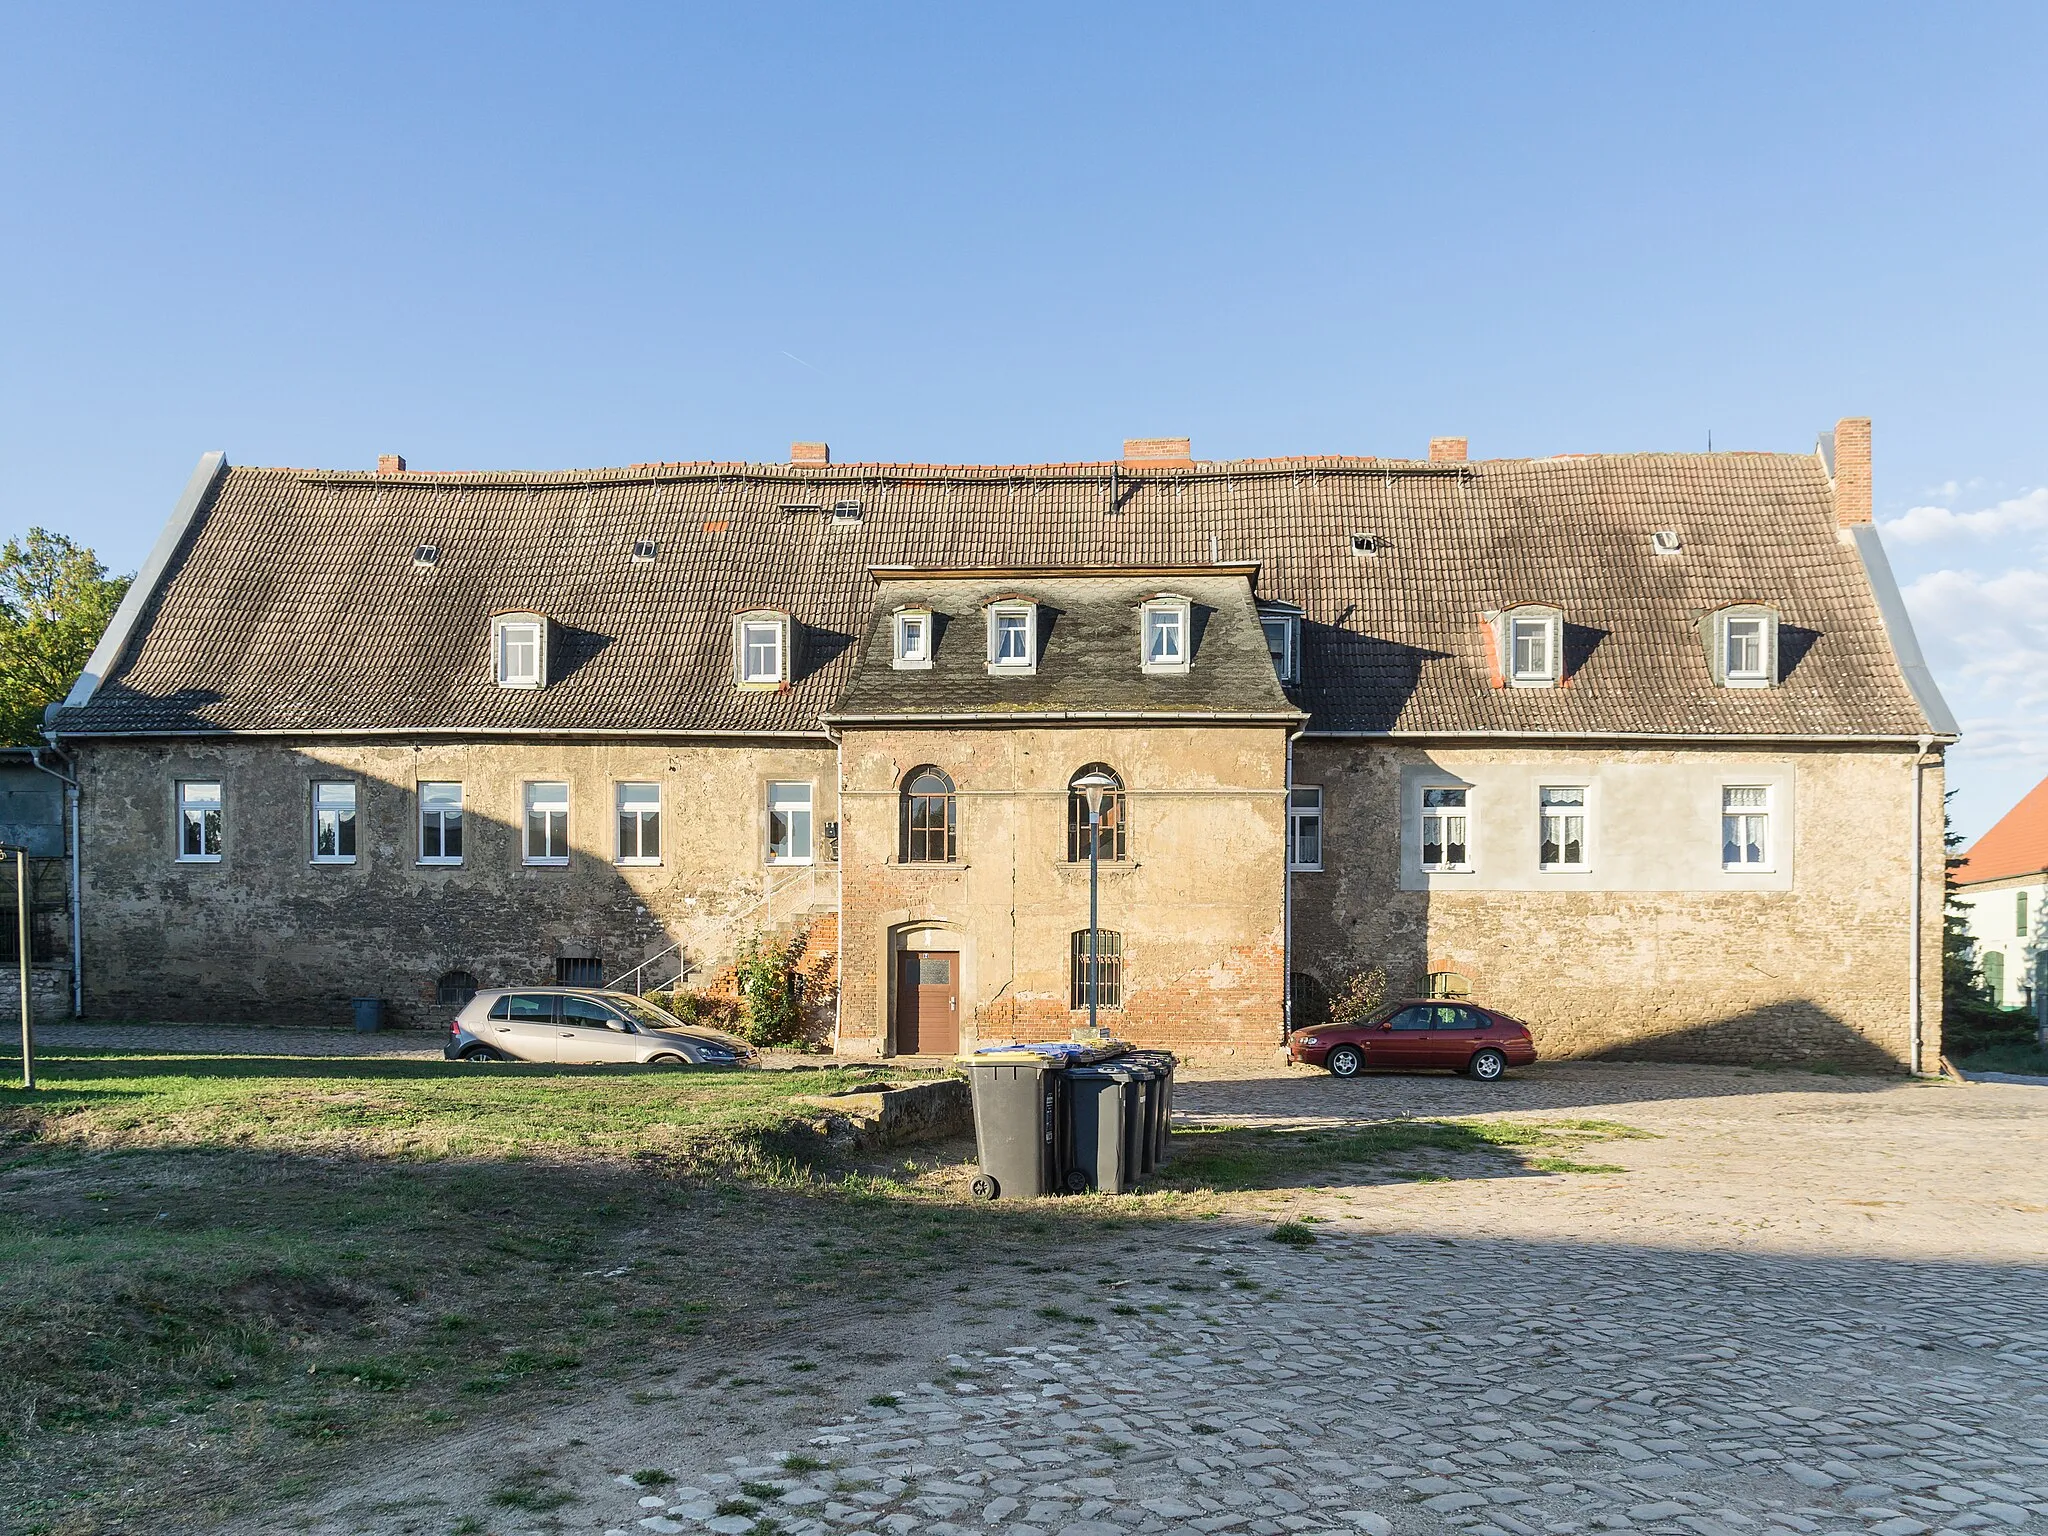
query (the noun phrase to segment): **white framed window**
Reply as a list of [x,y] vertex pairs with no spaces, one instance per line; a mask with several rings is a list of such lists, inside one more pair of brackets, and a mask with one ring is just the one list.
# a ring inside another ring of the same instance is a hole
[[463,862],[463,785],[458,782],[421,782],[418,787],[420,821],[419,862],[424,865],[457,866]]
[[223,836],[223,786],[217,781],[179,781],[176,786],[178,837],[177,859],[181,862],[219,862],[222,856]]
[[540,689],[545,684],[547,623],[542,616],[531,614],[500,614],[492,618],[496,681],[501,688],[518,690]]
[[1502,635],[1506,680],[1514,687],[1547,687],[1556,685],[1561,676],[1561,616],[1554,610],[1523,608],[1508,612],[1502,625]]
[[1420,818],[1420,863],[1423,870],[1449,872],[1468,871],[1473,867],[1470,833],[1471,793],[1469,786],[1424,786],[1421,791]]
[[992,673],[1030,674],[1035,672],[1036,654],[1036,603],[1019,601],[994,604],[988,610],[988,670]]
[[621,782],[615,788],[617,831],[616,862],[620,865],[657,865],[661,862],[660,841],[660,784],[648,782]]
[[932,664],[933,619],[929,610],[905,609],[894,614],[893,633],[893,665],[899,669],[928,669]]
[[780,687],[788,681],[789,616],[778,613],[740,614],[735,620],[735,660],[736,680],[741,686],[753,688]]
[[357,854],[357,786],[353,781],[315,782],[312,787],[312,809],[313,833],[312,862],[319,864],[354,864]]
[[1323,868],[1323,815],[1322,788],[1314,786],[1295,786],[1289,791],[1288,810],[1288,865],[1291,870],[1315,872]]
[[524,864],[562,867],[568,863],[569,785],[559,782],[531,782],[525,785],[525,827]]
[[767,787],[767,816],[768,822],[767,861],[771,864],[812,864],[813,785],[808,782],[770,782]]
[[1284,684],[1298,681],[1300,618],[1290,615],[1268,615],[1261,618],[1261,626],[1277,677]]
[[1189,669],[1191,654],[1191,605],[1187,600],[1170,596],[1149,600],[1142,607],[1142,644],[1141,667],[1144,672],[1167,673],[1184,673]]
[[1753,872],[1769,871],[1772,867],[1770,792],[1768,786],[1724,786],[1722,792],[1721,838],[1723,868],[1730,871]]
[[1765,688],[1777,683],[1777,614],[1767,607],[1746,606],[1722,609],[1711,616],[1705,628],[1711,668],[1717,685],[1733,688]]
[[1539,867],[1546,870],[1582,870],[1588,867],[1588,789],[1583,786],[1543,786],[1539,790]]

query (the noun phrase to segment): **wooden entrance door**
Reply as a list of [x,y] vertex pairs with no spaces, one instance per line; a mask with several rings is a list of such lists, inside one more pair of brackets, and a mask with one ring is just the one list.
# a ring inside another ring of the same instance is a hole
[[901,952],[898,972],[896,1047],[899,1054],[952,1054],[959,1049],[958,1001],[959,987],[959,957],[957,952]]

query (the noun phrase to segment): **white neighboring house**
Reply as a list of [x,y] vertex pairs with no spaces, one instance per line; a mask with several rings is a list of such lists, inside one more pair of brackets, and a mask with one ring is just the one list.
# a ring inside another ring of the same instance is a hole
[[1988,994],[1999,1006],[2048,1014],[2048,779],[2044,779],[1971,847],[1955,874],[1959,904],[1967,909],[1969,929]]

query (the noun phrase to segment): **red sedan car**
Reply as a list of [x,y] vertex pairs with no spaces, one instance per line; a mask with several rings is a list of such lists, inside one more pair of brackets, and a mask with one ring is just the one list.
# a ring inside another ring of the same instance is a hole
[[1321,1025],[1295,1031],[1287,1041],[1290,1060],[1324,1068],[1339,1078],[1355,1077],[1363,1071],[1449,1069],[1488,1082],[1500,1080],[1509,1066],[1527,1066],[1537,1059],[1529,1028],[1505,1014],[1463,1002],[1413,1000],[1395,1003],[1370,1022]]

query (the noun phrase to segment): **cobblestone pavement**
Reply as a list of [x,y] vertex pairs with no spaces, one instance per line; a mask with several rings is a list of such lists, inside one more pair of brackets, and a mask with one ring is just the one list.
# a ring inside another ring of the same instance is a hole
[[848,1532],[1109,1536],[1174,1531],[1247,1533],[1471,1531],[1476,1536],[1559,1536],[1608,1530],[1691,1536],[1999,1530],[2048,1523],[2048,1277],[2038,1270],[1672,1253],[1401,1237],[1325,1238],[1301,1252],[1252,1235],[1223,1236],[1199,1247],[1125,1250],[1085,1302],[1096,1327],[1047,1326],[1052,1339],[951,1355],[940,1373],[810,1435],[709,1467],[676,1467],[683,1485],[647,1492],[622,1476],[612,1506],[577,1521],[614,1531],[755,1533],[762,1513],[792,1536]]

